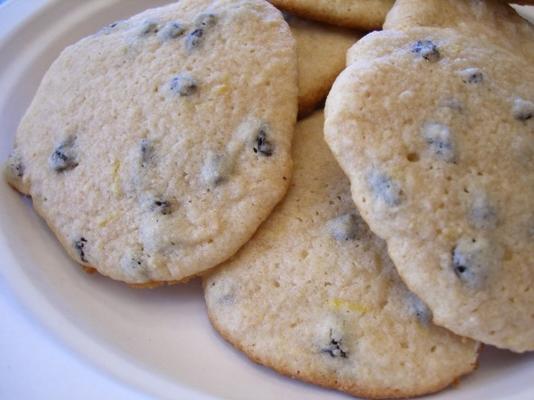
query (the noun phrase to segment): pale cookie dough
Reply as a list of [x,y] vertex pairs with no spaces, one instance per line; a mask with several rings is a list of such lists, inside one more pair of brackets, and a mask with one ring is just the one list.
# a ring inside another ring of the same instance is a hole
[[303,117],[314,111],[325,98],[335,79],[344,68],[347,50],[362,36],[361,32],[329,26],[315,22],[301,19],[287,14],[286,18],[297,44],[298,61],[299,107],[299,117]]
[[323,117],[322,111],[298,123],[293,152],[295,165],[294,178],[286,197],[252,239],[231,259],[204,278],[205,295],[210,319],[215,327],[225,338],[255,361],[294,378],[347,392],[353,395],[376,398],[416,396],[440,390],[475,369],[479,346],[476,342],[460,337],[432,324],[430,311],[419,299],[409,292],[399,278],[387,254],[384,242],[371,233],[354,206],[350,194],[349,183],[335,161],[323,139]]
[[337,79],[327,99],[325,133],[327,141],[351,182],[353,199],[373,231],[387,241],[389,252],[403,280],[433,310],[434,322],[460,334],[500,347],[520,352],[534,349],[534,68],[529,61],[498,46],[446,29],[415,28],[404,32],[389,30],[371,34],[362,39],[351,52],[355,60]]
[[269,0],[274,5],[286,11],[293,13],[302,17],[345,27],[349,28],[369,30],[381,28],[387,13],[394,3],[394,0]]
[[280,12],[267,2],[259,0],[183,0],[178,3],[144,12],[127,20],[117,22],[65,49],[46,74],[31,105],[17,131],[15,147],[6,172],[12,185],[32,197],[35,209],[47,222],[72,258],[114,279],[140,285],[183,280],[221,263],[236,252],[252,235],[286,191],[291,171],[290,147],[297,113],[297,60],[294,40]]
[[410,29],[414,27],[434,27],[451,28],[481,40],[488,40],[516,54],[520,54],[534,62],[534,26],[518,15],[516,11],[505,2],[500,0],[398,0],[388,15],[383,29],[395,29],[399,30]]

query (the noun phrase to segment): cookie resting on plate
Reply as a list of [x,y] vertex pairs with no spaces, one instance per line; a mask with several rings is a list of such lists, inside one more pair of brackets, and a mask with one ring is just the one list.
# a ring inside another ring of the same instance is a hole
[[319,112],[298,123],[293,153],[295,164],[294,178],[286,197],[255,235],[234,257],[204,277],[204,289],[210,320],[221,335],[255,361],[291,377],[365,397],[382,398],[416,396],[438,391],[476,368],[479,344],[431,324],[431,311],[404,286],[387,254],[385,243],[372,233],[358,214],[350,195],[349,183],[330,152],[323,138],[323,114]]
[[8,182],[32,198],[35,210],[43,217],[71,257],[80,263],[114,279],[143,286],[183,280],[207,270],[230,257],[247,241],[286,191],[291,171],[290,147],[297,113],[297,66],[296,47],[288,26],[280,12],[267,2],[259,0],[183,0],[165,7],[148,10],[127,20],[118,21],[65,49],[49,69],[17,131],[14,149],[7,167]]
[[368,35],[351,49],[349,58],[352,62],[336,81],[327,99],[325,137],[337,160],[350,179],[353,199],[372,231],[387,242],[389,254],[406,285],[425,302],[433,312],[433,321],[460,335],[519,352],[534,350],[534,86],[534,66],[528,59],[493,43],[446,28],[413,28],[401,31],[386,30]]

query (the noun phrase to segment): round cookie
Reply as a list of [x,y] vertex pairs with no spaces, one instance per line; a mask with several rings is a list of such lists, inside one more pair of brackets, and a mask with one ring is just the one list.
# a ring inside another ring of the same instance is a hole
[[357,212],[350,196],[349,183],[333,158],[323,138],[323,113],[319,112],[298,123],[293,151],[295,166],[293,181],[286,197],[255,235],[234,257],[203,278],[205,297],[211,322],[225,338],[255,361],[291,377],[365,397],[384,398],[415,396],[437,391],[449,385],[476,367],[479,343],[460,337],[430,323],[431,315],[427,307],[404,286],[388,256],[384,242],[371,233]]
[[467,35],[492,42],[522,56],[527,57],[534,62],[534,26],[517,14],[515,10],[505,2],[501,0],[472,1],[458,0],[398,0],[388,14],[384,25],[384,29],[404,30],[419,27],[451,28]]
[[235,253],[252,235],[286,192],[291,170],[290,149],[297,111],[297,60],[294,40],[280,12],[263,0],[183,0],[178,3],[144,12],[125,21],[119,21],[65,49],[46,74],[17,132],[14,152],[8,164],[7,176],[12,185],[32,197],[35,209],[45,220],[73,259],[112,278],[132,284],[148,285],[186,279],[220,263]]
[[303,19],[287,14],[286,18],[297,44],[298,63],[299,107],[299,117],[303,117],[313,112],[326,97],[335,79],[344,68],[346,60],[346,51],[362,36],[361,32],[334,27]]
[[490,43],[446,29],[415,28],[404,32],[388,30],[371,34],[362,39],[351,52],[353,63],[338,77],[327,99],[325,137],[336,158],[351,181],[352,196],[362,215],[376,234],[387,241],[389,253],[403,280],[433,311],[434,322],[460,334],[500,347],[520,352],[534,349],[534,148],[534,70],[531,63],[520,56]]
[[394,3],[394,0],[268,0],[273,4],[283,10],[293,13],[302,17],[345,27],[359,29],[368,30],[381,28],[387,13]]

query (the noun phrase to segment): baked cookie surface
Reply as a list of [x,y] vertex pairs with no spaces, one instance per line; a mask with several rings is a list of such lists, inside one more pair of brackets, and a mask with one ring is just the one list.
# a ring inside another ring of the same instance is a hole
[[387,255],[385,244],[369,230],[356,211],[350,194],[349,183],[332,156],[323,138],[323,114],[319,112],[298,123],[293,152],[295,167],[293,181],[286,197],[255,235],[234,257],[204,277],[204,289],[210,319],[215,327],[225,338],[255,361],[295,378],[347,392],[357,396],[381,398],[415,396],[440,390],[475,368],[479,344],[431,324],[429,309],[403,285]]
[[381,28],[387,13],[394,3],[394,0],[268,0],[274,5],[286,11],[293,13],[302,17],[349,28],[369,30],[374,29]]
[[373,232],[387,241],[389,253],[403,280],[433,311],[434,322],[460,334],[500,347],[520,352],[534,349],[534,185],[534,69],[529,60],[502,47],[449,29],[414,28],[403,31],[386,30],[366,36],[351,49],[349,58],[352,62],[336,81],[327,99],[325,137],[336,158],[350,179],[353,199]]
[[46,74],[31,105],[17,130],[15,147],[6,171],[9,183],[32,197],[35,209],[47,222],[72,258],[112,278],[134,284],[181,280],[201,272],[227,259],[251,236],[286,191],[291,171],[290,148],[297,112],[297,71],[295,42],[280,12],[267,2],[256,0],[185,0],[165,7],[149,10],[124,21],[119,21],[65,49]]
[[297,44],[298,64],[299,100],[299,117],[303,117],[313,112],[326,97],[335,79],[345,66],[347,50],[362,36],[361,32],[325,25],[317,22],[301,19],[286,13],[286,18]]
[[466,35],[473,36],[480,40],[487,40],[534,62],[534,26],[520,16],[507,2],[500,0],[488,0],[482,1],[474,0],[398,0],[390,11],[384,24],[384,29],[404,30],[419,27],[451,28]]

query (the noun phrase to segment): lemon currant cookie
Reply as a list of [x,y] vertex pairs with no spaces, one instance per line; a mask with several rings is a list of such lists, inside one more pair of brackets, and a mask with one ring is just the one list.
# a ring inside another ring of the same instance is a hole
[[359,32],[351,30],[329,26],[315,22],[301,19],[286,13],[286,20],[289,24],[297,44],[298,64],[299,104],[299,116],[302,117],[314,111],[325,98],[335,79],[345,66],[347,50],[363,35]]
[[286,191],[291,169],[290,148],[297,111],[297,71],[295,42],[281,13],[268,3],[260,0],[184,0],[165,7],[149,10],[124,21],[119,21],[65,49],[46,74],[17,132],[14,151],[8,163],[7,176],[12,185],[32,197],[35,209],[44,218],[73,259],[112,278],[134,284],[184,280],[229,258],[253,233]]
[[415,396],[440,390],[475,368],[479,344],[456,335],[431,323],[432,316],[425,304],[407,290],[387,255],[385,244],[371,232],[359,215],[351,199],[349,183],[331,154],[323,138],[323,116],[321,111],[298,123],[293,152],[295,165],[294,178],[286,197],[255,235],[234,257],[204,277],[204,290],[210,319],[217,330],[229,341],[255,361],[295,378],[365,397],[384,398]]
[[349,56],[352,62],[336,81],[327,99],[325,132],[326,140],[351,182],[353,199],[373,232],[387,241],[390,256],[407,286],[426,303],[433,312],[434,322],[462,335],[517,352],[534,350],[534,249],[532,245],[534,230],[534,71],[530,61],[520,53],[516,54],[494,43],[448,29],[413,28],[403,31],[387,30],[368,35],[355,45]]
[[381,28],[387,13],[394,3],[394,0],[269,0],[274,5],[286,11],[293,13],[302,17],[349,28],[361,29],[368,30]]
[[534,26],[520,16],[507,2],[500,0],[488,0],[484,1],[474,0],[399,0],[389,13],[384,24],[384,29],[390,29],[403,30],[418,27],[450,28],[470,36],[474,36],[481,40],[486,40],[524,57],[527,57],[534,62]]

